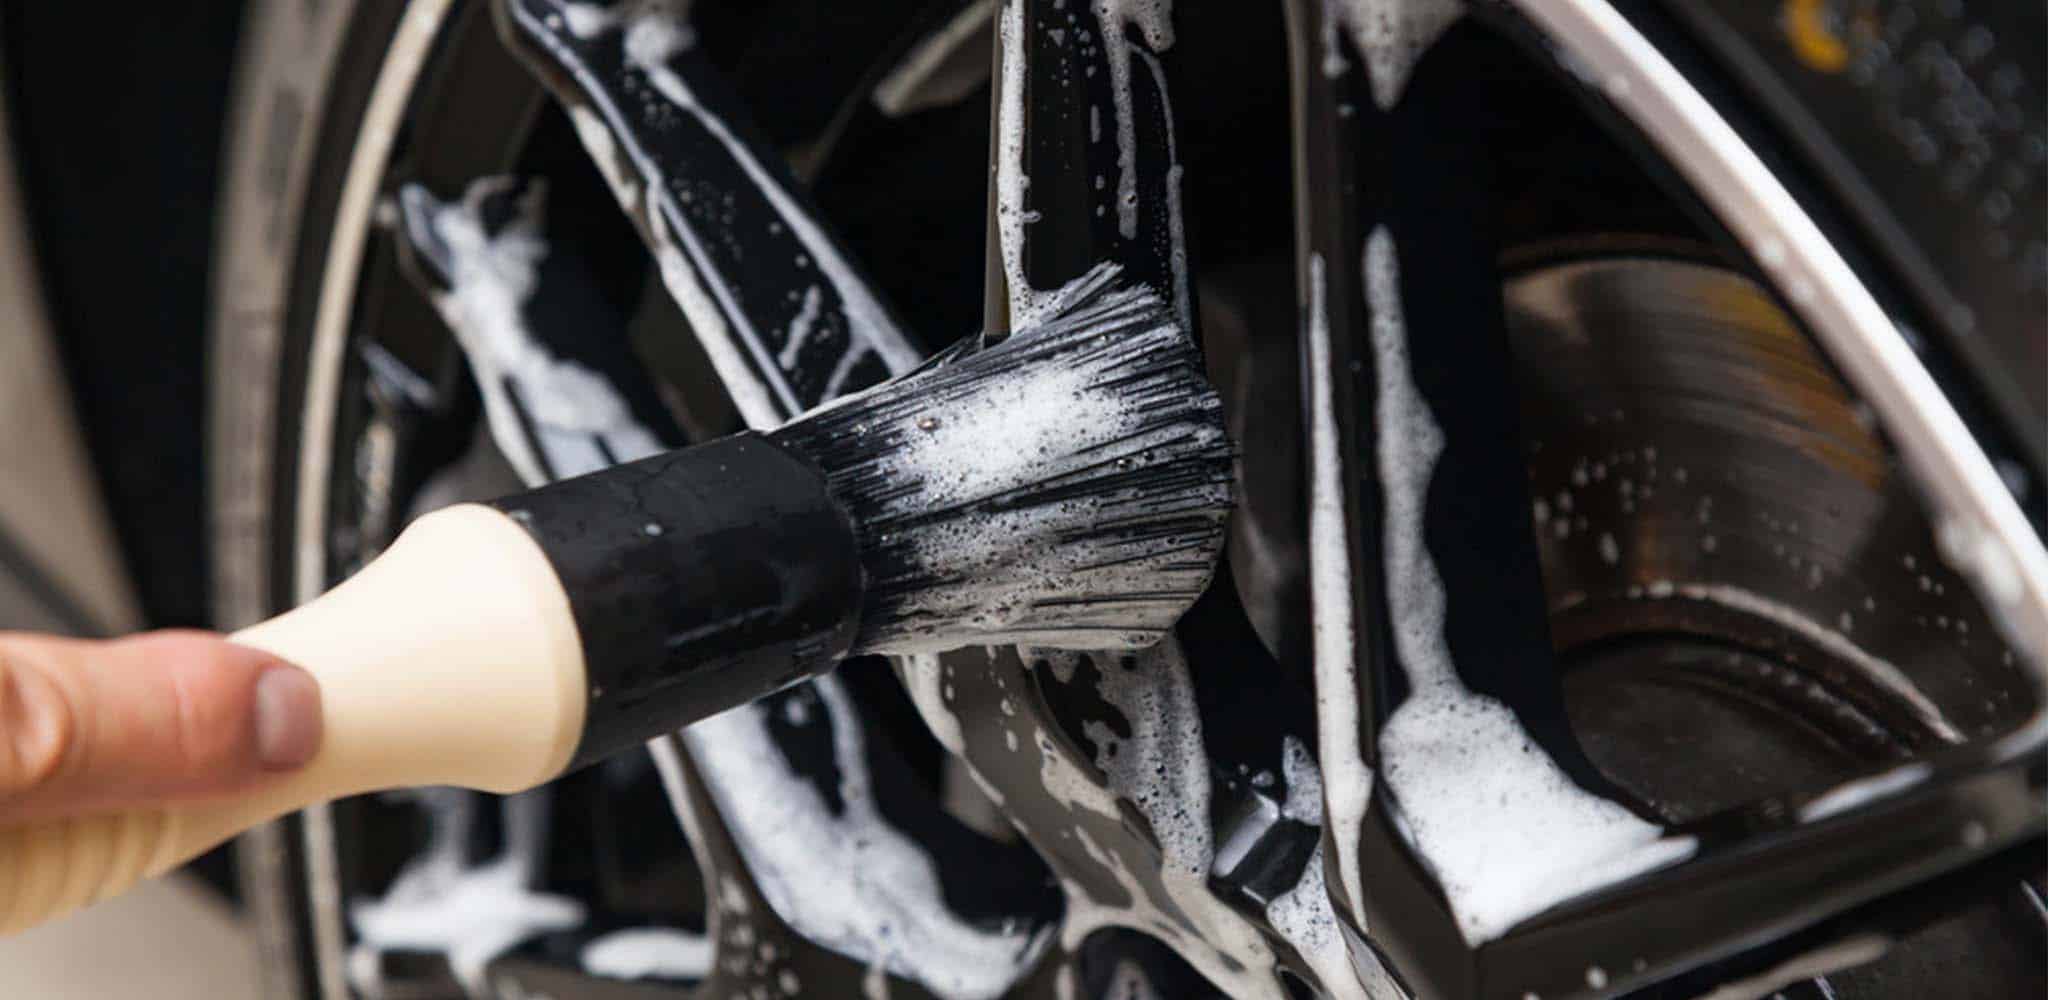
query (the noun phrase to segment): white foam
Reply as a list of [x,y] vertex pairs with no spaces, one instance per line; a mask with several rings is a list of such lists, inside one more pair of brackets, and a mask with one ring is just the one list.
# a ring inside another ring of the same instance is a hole
[[[592,33],[622,29],[626,62],[646,75],[652,89],[678,109],[693,116],[726,151],[777,214],[836,293],[847,321],[848,341],[840,367],[849,370],[859,355],[876,352],[892,372],[907,370],[921,359],[829,238],[719,116],[699,103],[687,82],[668,62],[694,44],[694,32],[680,15],[683,4],[642,4],[584,25]],[[674,294],[742,413],[754,426],[768,426],[802,408],[777,363],[760,352],[761,339],[694,232],[687,227],[671,227],[650,211],[647,222],[665,286]],[[661,184],[661,168],[631,141],[620,142],[605,130],[579,122],[577,132],[599,162],[614,162],[622,151],[650,183]],[[639,206],[639,181],[614,168],[606,173],[622,203],[632,210]],[[758,372],[747,370],[729,331],[737,325]],[[764,379],[782,403],[779,411],[752,388]]]
[[705,935],[672,928],[646,927],[615,931],[591,941],[582,949],[580,960],[584,970],[594,975],[623,979],[655,977],[689,980],[702,979],[709,973],[713,957],[713,945]]
[[1119,174],[1116,199],[1120,233],[1125,240],[1135,239],[1137,217],[1135,116],[1130,81],[1131,44],[1126,37],[1126,26],[1135,26],[1152,52],[1163,52],[1174,43],[1171,0],[1093,0],[1092,6],[1108,63],[1117,134]]
[[[1023,168],[1026,134],[1024,101],[1026,52],[1021,5],[1004,3],[997,23],[1003,73],[998,92],[996,184],[998,239],[1009,296],[1011,329],[1036,325],[1048,314],[1051,292],[1031,286],[1024,265],[1027,226],[1039,218],[1028,202],[1030,180]],[[1110,71],[1113,110],[1119,151],[1116,202],[1120,235],[1127,240],[1136,238],[1138,210],[1134,107],[1131,95],[1131,56],[1134,52],[1148,65],[1162,103],[1169,100],[1162,70],[1153,54],[1170,48],[1174,41],[1171,0],[1093,0],[1092,9]],[[1165,177],[1174,304],[1184,322],[1191,321],[1191,304],[1179,191],[1182,178],[1169,104],[1163,112],[1168,164]],[[1149,50],[1135,47],[1126,36],[1126,27],[1135,25]],[[1091,135],[1099,135],[1100,108],[1090,106]]]
[[[1265,910],[1269,924],[1305,961],[1321,983],[1324,995],[1338,1000],[1361,997],[1377,1000],[1403,1000],[1368,947],[1361,953],[1368,970],[1363,975],[1354,961],[1342,927],[1334,912],[1326,883],[1324,842],[1319,842],[1294,886],[1268,903]],[[1289,735],[1283,741],[1283,768],[1287,785],[1287,800],[1282,812],[1285,817],[1319,826],[1323,788],[1314,760],[1300,741]]]
[[[554,356],[528,328],[522,309],[537,289],[537,267],[549,250],[539,231],[538,188],[521,204],[519,216],[495,235],[486,231],[481,215],[481,201],[506,189],[506,181],[493,179],[474,183],[461,202],[432,208],[426,222],[447,249],[448,290],[430,297],[470,361],[497,444],[526,483],[544,481],[543,468],[585,458],[591,469],[603,465],[591,436],[600,437],[615,454],[639,457],[660,451],[659,442],[633,419],[630,408],[605,377],[573,361]],[[516,385],[534,431],[546,448],[545,458],[537,451],[505,387],[508,380]]]
[[[1060,940],[1073,950],[1092,933],[1109,926],[1135,929],[1159,938],[1229,995],[1257,1000],[1285,1000],[1286,994],[1273,972],[1275,957],[1259,931],[1207,888],[1214,855],[1209,823],[1210,775],[1185,659],[1177,641],[1170,636],[1153,649],[1139,653],[1135,671],[1111,663],[1099,692],[1131,722],[1132,736],[1119,740],[1113,754],[1098,739],[1108,730],[1092,727],[1104,780],[1100,784],[1046,732],[1036,733],[1042,787],[1071,811],[1112,818],[1122,816],[1120,801],[1129,802],[1148,821],[1161,847],[1158,883],[1166,893],[1163,900],[1130,872],[1122,856],[1097,844],[1082,823],[1062,829],[1121,886],[1124,902],[1106,902],[1090,893],[1086,883],[1059,872],[1068,907]],[[1155,761],[1153,769],[1131,766],[1126,760]]]
[[[1184,551],[1125,533],[1096,530],[1106,520],[1137,509],[1128,493],[1078,494],[1019,504],[975,504],[1007,493],[1029,494],[1047,482],[1074,481],[1097,474],[1112,457],[1124,468],[1187,454],[1195,447],[1221,444],[1222,430],[1193,408],[1180,415],[1145,402],[1157,391],[1130,389],[1127,360],[1151,350],[1186,351],[1185,333],[1163,318],[1123,333],[1123,348],[1102,351],[1094,341],[1066,356],[1009,367],[1003,379],[981,380],[969,391],[937,390],[944,398],[890,411],[883,428],[902,444],[871,460],[878,479],[918,486],[881,501],[865,516],[870,525],[886,525],[893,559],[901,558],[904,573],[942,582],[903,595],[890,611],[897,620],[946,621],[947,627],[904,628],[869,641],[872,651],[899,653],[934,651],[961,645],[963,629],[978,643],[1017,643],[1075,648],[1134,647],[1151,643],[1185,607],[1170,596],[1205,584],[1208,567],[1190,562]],[[1108,273],[1099,271],[1047,297],[1053,307],[1100,288]],[[1192,487],[1186,498],[1223,502],[1226,486],[1220,479]],[[1075,606],[1072,594],[1137,594],[1134,600]],[[1206,515],[1196,512],[1183,539],[1214,539]],[[1131,307],[1140,291],[1102,292],[1119,298],[1115,308]],[[948,519],[930,519],[931,510],[949,510]]]
[[1417,61],[1465,11],[1460,0],[1323,0],[1323,72],[1331,77],[1341,75],[1347,66],[1336,37],[1341,28],[1365,61],[1376,105],[1387,110],[1396,104]]
[[1116,794],[1134,804],[1150,823],[1168,869],[1191,878],[1206,878],[1213,855],[1209,763],[1202,741],[1202,726],[1186,661],[1177,639],[1167,638],[1151,648],[1122,657],[1100,656],[1099,694],[1130,723],[1131,736],[1122,739],[1100,723],[1088,722],[1086,735],[1097,745],[1095,761]]
[[1442,433],[1413,381],[1399,295],[1398,264],[1391,236],[1380,226],[1369,237],[1362,267],[1369,301],[1378,390],[1375,413],[1380,480],[1384,491],[1384,559],[1394,646],[1411,690],[1382,731],[1379,744],[1383,772],[1400,810],[1401,828],[1424,862],[1436,873],[1465,940],[1474,946],[1494,939],[1522,920],[1575,895],[1689,856],[1696,846],[1690,837],[1671,837],[1618,804],[1576,786],[1526,733],[1506,705],[1466,689],[1456,671],[1444,633],[1445,597],[1439,573],[1424,544],[1423,523],[1427,492],[1444,442]]
[[831,726],[842,807],[836,814],[811,783],[793,772],[768,733],[766,709],[745,705],[691,726],[682,735],[763,896],[782,919],[808,940],[948,996],[979,998],[1000,996],[1031,963],[1032,954],[1041,944],[1021,930],[984,930],[956,918],[944,900],[935,863],[916,841],[885,822],[873,795],[860,721],[848,694],[837,678],[823,677],[814,686]]
[[506,843],[504,854],[480,864],[469,864],[466,854],[474,810],[481,797],[464,789],[428,788],[385,793],[391,798],[415,800],[426,810],[429,822],[429,849],[407,862],[382,898],[352,900],[348,911],[357,936],[348,964],[359,990],[374,995],[381,991],[374,979],[378,952],[406,951],[444,953],[454,976],[474,995],[483,995],[483,970],[490,960],[535,935],[577,927],[584,919],[583,906],[575,900],[534,891],[546,840],[548,792],[541,789],[500,800]]
[[1163,69],[1158,58],[1151,52],[1141,49],[1132,49],[1149,70],[1162,105],[1161,117],[1165,127],[1165,151],[1169,165],[1165,174],[1165,205],[1168,215],[1169,263],[1174,282],[1175,306],[1183,324],[1188,330],[1194,327],[1181,192],[1184,169],[1178,158],[1176,130]]
[[808,342],[819,315],[821,300],[821,289],[815,285],[806,289],[798,314],[792,320],[785,334],[784,344],[778,355],[778,362],[785,370],[794,367],[803,348]]
[[1322,790],[1319,770],[1313,757],[1301,740],[1291,735],[1283,735],[1282,771],[1286,786],[1286,797],[1281,811],[1282,817],[1320,827],[1322,819]]
[[1002,78],[999,82],[997,125],[997,213],[998,241],[1007,284],[1010,328],[1014,330],[1038,325],[1050,294],[1033,288],[1024,267],[1025,227],[1037,218],[1027,206],[1029,179],[1023,168],[1025,140],[1024,99],[1026,59],[1021,3],[1009,2],[1002,5],[998,23],[998,41],[1001,47]]
[[945,701],[942,678],[946,667],[938,653],[921,653],[898,657],[896,661],[907,689],[927,726],[943,747],[957,757],[965,755],[965,741],[959,717]]
[[1336,419],[1325,261],[1318,253],[1310,258],[1309,359],[1311,424],[1310,539],[1310,582],[1318,732],[1322,772],[1334,778],[1325,793],[1329,822],[1336,843],[1341,885],[1354,908],[1363,901],[1357,846],[1371,796],[1373,773],[1364,758],[1358,713],[1356,639],[1350,562],[1351,552],[1344,505],[1342,451]]

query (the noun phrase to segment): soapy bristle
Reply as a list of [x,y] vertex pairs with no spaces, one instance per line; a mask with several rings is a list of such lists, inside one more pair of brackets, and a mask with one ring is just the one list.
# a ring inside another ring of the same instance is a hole
[[1104,264],[1052,295],[1040,324],[990,345],[974,337],[908,375],[817,410],[772,433],[776,441],[809,456],[827,471],[831,491],[857,522],[867,586],[857,651],[903,653],[1008,643],[1087,649],[1141,647],[1156,641],[1203,590],[1212,574],[1232,500],[1231,451],[1216,393],[1205,378],[1198,352],[1173,312],[1150,290],[1117,286],[1115,268]]

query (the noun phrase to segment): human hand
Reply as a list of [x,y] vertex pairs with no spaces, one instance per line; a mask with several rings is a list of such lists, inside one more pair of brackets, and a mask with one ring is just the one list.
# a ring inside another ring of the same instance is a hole
[[111,640],[83,640],[17,632],[0,632],[0,824],[156,805],[245,791],[300,767],[313,757],[322,737],[320,690],[312,675],[265,652],[235,645],[215,634],[196,631],[162,631]]

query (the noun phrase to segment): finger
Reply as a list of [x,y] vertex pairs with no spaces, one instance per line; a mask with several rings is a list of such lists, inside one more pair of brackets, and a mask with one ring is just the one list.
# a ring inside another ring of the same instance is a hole
[[237,646],[207,632],[162,632],[109,641],[79,640],[0,632],[0,821],[148,805],[235,792],[252,787],[310,760],[320,741],[320,691],[310,674],[267,653]]

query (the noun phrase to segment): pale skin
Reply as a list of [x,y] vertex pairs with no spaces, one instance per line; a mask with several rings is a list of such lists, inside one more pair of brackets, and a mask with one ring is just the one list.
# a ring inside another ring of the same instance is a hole
[[235,645],[215,634],[197,631],[162,631],[109,640],[84,640],[17,632],[0,632],[0,825],[186,802],[247,792],[298,769],[313,757],[321,738],[320,691],[313,676],[269,653]]

